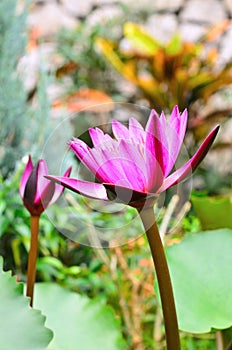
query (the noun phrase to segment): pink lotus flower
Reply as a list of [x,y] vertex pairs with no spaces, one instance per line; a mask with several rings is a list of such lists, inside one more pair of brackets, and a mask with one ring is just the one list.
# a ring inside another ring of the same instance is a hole
[[67,144],[79,159],[94,175],[98,181],[97,183],[80,180],[63,176],[45,176],[49,179],[87,197],[104,200],[116,199],[122,202],[138,208],[149,198],[154,201],[155,197],[170,187],[180,182],[193,172],[206,155],[218,132],[219,126],[215,127],[205,139],[196,153],[189,161],[180,168],[169,175],[174,166],[184,139],[187,123],[187,109],[180,113],[177,106],[175,106],[168,120],[162,111],[160,117],[155,110],[152,110],[145,129],[141,125],[136,119],[130,118],[128,128],[114,119],[111,126],[116,139],[111,138],[108,134],[104,134],[102,130],[90,128],[89,131],[93,145],[92,149],[82,141],[75,138]]
[[[48,175],[48,171],[47,166],[45,160],[40,159],[35,167],[32,162],[30,155],[21,179],[20,186],[20,194],[24,205],[32,216],[40,216],[43,211],[50,205],[54,203],[61,195],[64,189],[64,187],[58,184],[53,183],[44,178],[45,175]],[[66,179],[70,175],[71,167],[63,174]]]

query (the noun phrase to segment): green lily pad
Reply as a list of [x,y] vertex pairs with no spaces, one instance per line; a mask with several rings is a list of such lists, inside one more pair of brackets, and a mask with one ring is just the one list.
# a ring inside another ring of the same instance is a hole
[[213,329],[226,329],[232,325],[232,231],[227,229],[210,231],[187,236],[178,244],[166,248],[166,253],[171,275],[176,303],[179,326],[181,330],[193,333],[205,333],[209,332]]
[[16,283],[16,278],[12,276],[10,271],[6,272],[3,271],[3,261],[0,256],[0,313],[1,317],[0,336],[0,349],[9,350],[45,350],[52,338],[52,332],[44,326],[45,318],[40,311],[32,309],[29,305],[29,298],[23,296],[23,283]]
[[225,196],[220,196],[210,197],[206,196],[192,195],[191,199],[195,212],[201,223],[203,229],[206,230],[221,228],[228,228],[232,229],[232,202],[230,198]]
[[47,318],[46,325],[54,331],[54,338],[49,345],[48,350],[106,350],[124,350],[126,347],[120,331],[120,322],[116,320],[112,309],[108,306],[103,305],[98,301],[90,300],[89,298],[67,290],[57,285],[49,283],[38,283],[36,287],[34,303],[37,308],[41,309]]

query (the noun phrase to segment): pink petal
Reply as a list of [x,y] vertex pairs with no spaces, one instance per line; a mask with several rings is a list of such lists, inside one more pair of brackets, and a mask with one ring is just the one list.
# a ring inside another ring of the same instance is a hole
[[150,116],[146,128],[147,134],[146,141],[146,145],[147,149],[151,152],[156,159],[162,170],[164,177],[168,175],[173,167],[177,158],[184,138],[187,124],[187,113],[186,109],[181,116],[179,112],[177,105],[173,110],[169,121],[167,121],[165,116],[162,111],[160,118],[154,110]]
[[179,114],[175,119],[171,120],[171,116],[168,123],[175,131],[179,136],[183,140],[186,130],[187,125],[188,113],[186,108],[181,114],[179,112]]
[[147,188],[148,192],[156,192],[156,190],[160,187],[162,183],[164,178],[162,169],[161,168],[154,155],[149,151],[150,150],[145,148],[145,157],[147,177]]
[[166,138],[166,133],[165,135],[166,127],[162,124],[165,122],[166,125],[166,120],[164,121],[164,117],[165,116],[161,115],[162,119],[159,118],[157,113],[155,111],[150,115],[146,128],[146,132],[147,130],[146,137],[145,148],[151,153],[158,163],[164,175],[166,172],[166,168],[168,164],[169,160],[168,146],[168,142]]
[[113,133],[116,138],[116,139],[120,140],[121,139],[130,139],[129,131],[128,128],[119,122],[115,120],[112,120],[112,127]]
[[[56,202],[62,194],[64,190],[64,187],[56,183],[55,185],[54,194],[49,204],[50,205]],[[72,167],[69,167],[64,174],[63,177],[69,177],[71,172]]]
[[169,121],[172,125],[172,122],[179,118],[180,114],[179,110],[177,105],[173,108]]
[[72,151],[74,152],[79,159],[81,161],[85,156],[89,154],[90,147],[84,142],[82,140],[75,138],[73,140],[67,143]]
[[24,192],[23,197],[24,204],[27,208],[31,208],[29,209],[27,209],[31,212],[30,210],[34,208],[34,201],[36,193],[37,185],[37,173],[38,163],[37,166],[34,167],[27,181]]
[[123,183],[126,186],[138,190],[144,190],[147,188],[147,184],[146,167],[144,158],[141,152],[140,145],[133,144],[130,142],[125,140],[121,140],[116,146],[109,149],[94,148],[90,151],[92,156],[95,160],[98,165],[97,172],[93,174],[102,182],[106,183],[121,184]]
[[148,133],[152,135],[154,134],[154,118],[155,116],[159,118],[159,116],[157,112],[153,109],[152,109],[146,125],[145,130]]
[[129,143],[124,140],[121,140],[118,148],[120,156],[120,164],[122,168],[125,175],[125,178],[133,189],[139,191],[147,191],[148,186],[147,177],[147,171],[144,157],[141,152],[139,145]]
[[193,172],[204,158],[209,150],[219,130],[220,126],[219,125],[215,127],[205,139],[193,157],[184,165],[164,180],[163,184],[158,191],[158,193],[160,193],[164,191],[168,188],[178,183],[184,179]]
[[[91,154],[94,158],[95,159],[97,164],[98,164],[98,168],[94,174],[96,177],[100,182],[113,183],[115,184],[119,182],[124,181],[126,180],[126,176],[122,165],[122,157],[118,150],[118,148],[114,150],[114,149],[109,150],[105,149],[98,149],[96,148],[91,150]],[[127,165],[128,167],[128,162]]]
[[116,172],[115,169],[115,164],[113,160],[112,159],[118,158],[118,153],[114,146],[110,147],[112,148],[106,149],[102,149],[101,147],[97,147],[90,150],[91,158],[95,161],[96,165],[94,170],[92,170],[92,174],[101,182],[118,182],[121,177],[122,179],[123,173],[121,172],[121,168],[117,168]]
[[45,180],[49,183],[48,184],[44,190],[40,195],[39,200],[35,201],[35,206],[38,205],[39,205],[43,208],[43,212],[51,203],[51,201],[53,197],[55,189],[55,184],[53,182],[49,182],[46,178]]
[[163,111],[162,111],[159,119],[160,119],[161,126],[164,128],[167,126],[167,120],[165,115]]
[[30,175],[32,171],[34,166],[33,165],[31,158],[31,157],[29,154],[28,161],[25,168],[21,179],[19,191],[20,191],[21,198],[23,198],[25,190],[26,184]]
[[89,131],[90,136],[93,143],[94,147],[101,145],[107,142],[112,140],[110,136],[108,134],[104,134],[104,133],[101,129],[97,128],[90,128]]
[[165,177],[169,174],[173,167],[179,154],[183,141],[186,131],[188,114],[186,108],[179,117],[177,117],[171,124],[169,120],[168,126],[166,129],[166,137],[168,141],[168,143],[169,159],[165,169]]
[[46,192],[48,185],[49,187],[49,182],[43,177],[46,175],[48,175],[48,170],[46,162],[44,159],[40,159],[38,162],[37,167],[36,191],[35,195],[34,202],[37,203],[41,201],[41,195],[45,192]]
[[70,148],[76,155],[81,162],[94,174],[96,173],[99,166],[98,165],[96,162],[96,160],[92,157],[91,153],[92,149],[81,140],[77,139],[74,139],[74,140],[68,143],[68,144]]
[[59,184],[75,192],[83,195],[87,197],[97,199],[104,200],[108,200],[106,190],[102,184],[94,183],[75,179],[71,178],[55,176],[46,176],[46,178]]
[[131,139],[136,143],[140,144],[144,144],[145,140],[145,132],[141,124],[134,118],[130,118],[129,121],[129,134]]

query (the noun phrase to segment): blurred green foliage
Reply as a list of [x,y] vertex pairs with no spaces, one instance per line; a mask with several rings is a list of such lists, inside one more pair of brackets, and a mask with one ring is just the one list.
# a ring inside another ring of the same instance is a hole
[[117,19],[106,22],[105,26],[97,24],[90,28],[85,22],[81,24],[75,29],[62,29],[58,35],[57,40],[57,49],[59,54],[61,55],[64,62],[61,66],[57,67],[55,74],[57,79],[57,83],[62,84],[65,78],[68,76],[72,79],[73,84],[68,92],[76,91],[77,88],[86,87],[101,90],[111,94],[112,95],[116,93],[114,81],[110,72],[103,58],[96,50],[95,44],[97,37],[103,35],[111,40],[114,37],[110,29],[117,21]]
[[23,140],[24,128],[28,122],[27,113],[27,95],[24,89],[22,81],[17,73],[17,67],[20,59],[24,54],[27,41],[26,24],[27,15],[25,9],[19,13],[16,13],[17,0],[0,1],[0,89],[0,122],[1,126],[0,133],[0,166],[3,177],[6,177],[9,171],[13,170],[17,161],[22,154],[23,150]]

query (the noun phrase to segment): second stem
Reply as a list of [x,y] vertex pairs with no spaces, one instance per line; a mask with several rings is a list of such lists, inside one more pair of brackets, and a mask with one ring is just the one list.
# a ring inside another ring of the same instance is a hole
[[31,235],[30,248],[28,260],[27,277],[27,288],[26,295],[31,298],[30,299],[30,304],[31,308],[33,306],[33,302],[34,286],[36,275],[36,265],[38,249],[38,242],[39,226],[39,222],[40,216],[31,216]]

